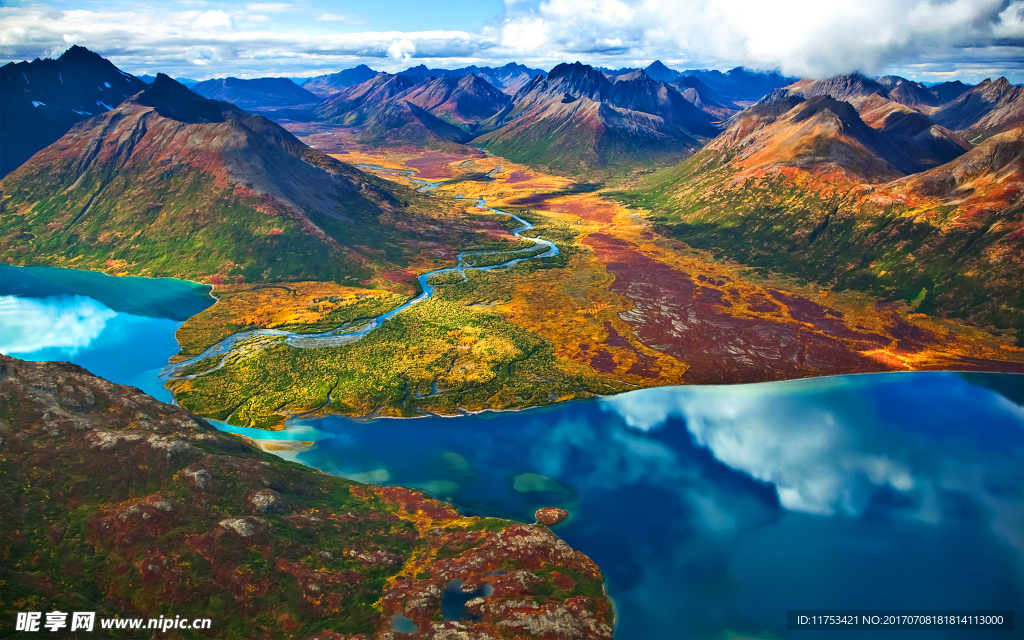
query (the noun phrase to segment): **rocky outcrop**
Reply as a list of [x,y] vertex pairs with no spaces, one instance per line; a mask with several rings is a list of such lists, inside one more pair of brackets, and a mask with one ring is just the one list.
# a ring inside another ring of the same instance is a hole
[[561,523],[569,516],[568,512],[562,509],[553,507],[547,507],[536,510],[535,516],[538,523],[548,526],[552,526]]

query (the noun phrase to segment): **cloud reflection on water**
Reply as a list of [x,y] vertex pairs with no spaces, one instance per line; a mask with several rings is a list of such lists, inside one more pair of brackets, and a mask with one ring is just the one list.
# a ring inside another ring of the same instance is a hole
[[63,296],[50,298],[34,299],[15,296],[0,296],[0,324],[4,329],[0,336],[0,353],[15,355],[25,354],[49,348],[59,349],[70,355],[90,345],[101,333],[109,321],[117,315],[115,311],[90,298],[79,296]]
[[[671,418],[683,419],[696,444],[707,448],[721,463],[775,487],[781,506],[790,511],[822,515],[862,515],[887,500],[900,508],[886,509],[931,524],[958,519],[957,501],[964,496],[990,510],[992,530],[1018,548],[1024,547],[1024,510],[1019,479],[1024,471],[1024,420],[1013,420],[1012,434],[997,447],[988,445],[989,429],[1006,429],[1008,415],[1022,417],[1021,408],[996,394],[972,392],[973,387],[955,383],[955,374],[927,374],[934,385],[923,394],[909,388],[896,398],[875,393],[885,387],[873,376],[851,376],[824,381],[727,387],[649,389],[601,399],[601,407],[641,434],[659,431]],[[970,399],[945,404],[941,411],[934,409],[934,393],[970,393]]]

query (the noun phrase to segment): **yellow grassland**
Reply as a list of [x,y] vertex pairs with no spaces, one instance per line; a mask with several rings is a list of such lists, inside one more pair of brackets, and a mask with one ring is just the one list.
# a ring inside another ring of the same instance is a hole
[[[342,323],[341,316],[376,315],[375,310],[383,306],[397,306],[406,300],[407,296],[380,289],[368,289],[344,286],[333,282],[290,282],[269,284],[216,285],[211,293],[217,298],[217,303],[189,319],[176,333],[182,352],[171,361],[177,362],[200,353],[206,348],[239,331],[262,328],[271,329],[286,327],[299,331],[325,330]],[[366,314],[358,313],[365,308]]]

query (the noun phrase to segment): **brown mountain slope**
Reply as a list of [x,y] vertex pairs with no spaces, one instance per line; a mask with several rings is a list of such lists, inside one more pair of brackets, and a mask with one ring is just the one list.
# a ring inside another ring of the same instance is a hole
[[1024,121],[1024,87],[1011,85],[1006,78],[1000,78],[994,82],[986,80],[964,92],[952,101],[945,104],[932,116],[937,123],[951,129],[964,131],[973,140],[979,140],[1017,126]]
[[890,188],[920,199],[939,198],[945,202],[954,203],[961,209],[999,209],[1019,207],[1024,183],[1024,125],[996,135],[954,160],[934,169],[907,177],[892,184]]
[[371,117],[374,111],[417,84],[417,80],[411,77],[379,73],[372,78],[335,93],[312,110],[316,120],[335,124],[354,125],[362,124]]
[[508,104],[510,97],[475,75],[471,74],[460,78],[448,76],[431,80],[408,90],[401,98],[405,101],[417,106],[446,121],[462,125],[474,126],[498,112]]
[[332,95],[313,110],[313,116],[317,121],[360,128],[356,139],[364,143],[378,145],[412,144],[443,148],[468,141],[479,123],[502,109],[509,102],[509,97],[473,74],[461,77],[448,76],[437,78],[380,73],[373,78]]
[[888,90],[888,97],[892,100],[917,109],[929,110],[942,104],[943,100],[935,93],[919,82],[912,81],[898,76],[882,76],[876,81]]
[[[449,505],[403,487],[371,487],[324,474],[261,451],[245,438],[221,432],[178,407],[160,403],[135,388],[112,384],[68,363],[27,362],[0,355],[0,553],[0,616],[11,622],[18,611],[96,611],[97,618],[178,616],[211,619],[210,629],[196,633],[172,631],[168,638],[296,638],[391,637],[392,615],[403,614],[427,637],[501,637],[500,631],[531,639],[558,637],[594,640],[612,637],[612,605],[602,591],[603,574],[589,558],[574,550],[545,527],[489,518],[464,518]],[[452,622],[442,620],[442,592],[453,578],[476,588],[492,585],[471,620]]]
[[876,130],[864,123],[853,106],[825,95],[818,95],[805,101],[779,90],[739,115],[725,132],[708,145],[709,149],[729,154],[729,164],[738,169],[749,170],[772,165],[789,165],[807,170],[844,172],[854,179],[877,182],[895,178],[923,168],[919,162],[909,155],[896,137]]
[[885,133],[885,137],[897,141],[902,153],[910,159],[911,165],[903,165],[903,169],[917,171],[933,167],[953,159],[972,146],[964,135],[957,133],[933,120],[927,114],[934,113],[941,100],[921,84],[895,76],[884,76],[876,81],[856,73],[819,80],[801,80],[785,88],[792,94],[807,97],[828,96],[851,104],[866,124]]
[[152,85],[115,110],[84,122],[0,182],[0,253],[13,261],[77,266],[151,275],[174,275],[200,279],[214,275],[248,280],[285,279],[325,279],[354,284],[418,258],[409,245],[412,237],[430,244],[444,236],[435,248],[458,246],[459,225],[441,225],[418,206],[408,190],[378,180],[312,149],[273,122],[224,103],[204,99],[162,74]]
[[786,87],[791,92],[807,98],[818,96],[827,96],[856,105],[858,100],[864,99],[874,95],[879,95],[888,99],[889,95],[888,91],[882,84],[858,73],[839,75],[824,79],[802,79]]

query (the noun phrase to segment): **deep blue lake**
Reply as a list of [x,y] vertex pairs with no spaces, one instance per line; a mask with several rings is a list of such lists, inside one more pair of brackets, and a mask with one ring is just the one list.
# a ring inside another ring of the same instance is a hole
[[[498,515],[529,522],[538,506],[561,506],[572,516],[554,531],[602,566],[619,615],[618,639],[714,638],[1023,638],[1024,622],[1024,375],[920,372],[847,376],[741,386],[660,388],[530,410],[449,418],[354,420],[336,417],[292,421],[284,433],[227,428],[256,438],[315,442],[285,456],[325,471],[361,481],[417,487],[457,504],[468,515]],[[0,267],[0,351],[20,358],[70,360],[116,382],[132,384],[168,400],[155,374],[178,349],[173,337],[183,312],[212,303],[206,288],[177,281],[138,283],[165,293],[164,308],[182,304],[177,315],[151,316],[119,305],[100,279],[76,289],[15,290],[23,275],[68,284],[60,273]],[[787,609],[847,609],[1014,609],[1017,629],[1010,632],[787,632]]]

